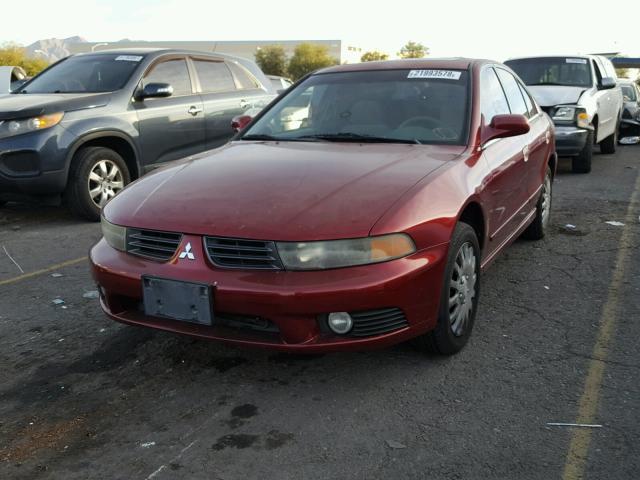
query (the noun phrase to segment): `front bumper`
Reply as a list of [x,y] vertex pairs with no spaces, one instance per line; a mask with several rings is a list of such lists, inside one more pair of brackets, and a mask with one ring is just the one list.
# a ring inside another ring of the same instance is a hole
[[585,148],[589,135],[589,130],[576,127],[577,126],[563,126],[555,125],[556,147],[556,151],[559,156],[573,156],[577,155]]
[[[92,248],[90,255],[92,274],[99,287],[102,307],[106,314],[116,321],[240,345],[266,348],[282,351],[312,353],[332,351],[357,350],[389,346],[422,334],[435,327],[448,244],[418,252],[405,258],[379,264],[322,271],[301,272],[219,269],[208,262],[200,237],[184,235],[178,253],[190,241],[196,260],[179,259],[177,254],[167,263],[151,261],[112,249],[103,239]],[[214,285],[214,313],[219,320],[230,318],[256,318],[275,326],[275,331],[259,331],[244,324],[240,326],[216,321],[210,326],[146,316],[142,308],[142,274]],[[362,312],[396,307],[405,315],[406,325],[386,333],[362,337],[334,334],[322,328],[322,317],[331,312]]]
[[68,148],[71,140],[70,134],[62,126],[58,125],[49,129],[29,133],[22,135],[0,139],[0,193],[13,193],[34,195],[62,193],[66,185],[68,169],[66,164]]

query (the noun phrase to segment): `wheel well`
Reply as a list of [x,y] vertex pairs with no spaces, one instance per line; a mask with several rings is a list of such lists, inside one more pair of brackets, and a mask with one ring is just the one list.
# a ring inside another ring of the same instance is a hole
[[554,153],[549,157],[548,164],[551,171],[552,177],[552,178],[555,176],[557,164],[557,157]]
[[483,250],[485,238],[485,226],[484,215],[479,204],[474,202],[471,202],[465,207],[460,216],[459,221],[469,224],[474,230],[478,239],[480,249]]
[[104,147],[115,151],[122,157],[129,169],[131,180],[138,178],[139,176],[136,154],[129,142],[122,138],[114,136],[106,136],[92,139],[87,141],[77,148],[76,152],[85,147]]

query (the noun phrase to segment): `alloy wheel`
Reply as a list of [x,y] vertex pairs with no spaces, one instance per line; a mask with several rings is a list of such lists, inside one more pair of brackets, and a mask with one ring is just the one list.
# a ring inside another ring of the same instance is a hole
[[473,312],[474,302],[476,295],[477,271],[477,259],[472,244],[467,242],[462,245],[458,251],[452,271],[449,286],[449,314],[451,330],[455,336],[460,336],[464,334],[471,318]]
[[542,197],[541,210],[542,222],[543,226],[547,226],[549,220],[551,207],[551,180],[548,174],[544,182],[543,186]]
[[89,195],[95,205],[101,208],[124,187],[124,183],[122,173],[119,167],[111,160],[104,159],[96,162],[89,175],[88,182],[88,189]]

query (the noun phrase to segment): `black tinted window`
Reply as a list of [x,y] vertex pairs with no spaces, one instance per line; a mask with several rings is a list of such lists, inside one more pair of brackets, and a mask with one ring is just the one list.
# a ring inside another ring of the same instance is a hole
[[169,83],[173,88],[173,96],[188,95],[192,93],[191,83],[185,59],[173,59],[155,65],[152,69],[145,77],[144,84],[155,83]]
[[244,68],[234,63],[230,62],[228,64],[232,71],[241,89],[248,89],[259,88],[260,85],[246,72]]
[[85,93],[108,92],[122,89],[144,57],[135,55],[96,54],[70,57],[56,64],[33,79],[29,84],[24,87],[27,93]]
[[630,85],[622,85],[621,88],[625,101],[636,101],[637,99],[636,92],[634,87]]
[[589,87],[592,85],[591,74],[588,60],[585,58],[551,57],[542,57],[538,58],[533,58],[510,60],[505,62],[523,81],[527,86],[540,85],[555,85]]
[[221,61],[214,61],[194,60],[194,64],[198,75],[203,92],[219,92],[232,91],[236,89],[234,81],[230,71],[226,64]]
[[483,114],[485,123],[490,124],[493,117],[500,114],[509,114],[510,112],[508,104],[501,85],[500,84],[493,68],[486,68],[482,71],[481,78],[481,113]]
[[528,116],[528,109],[516,80],[512,74],[498,67],[496,71],[505,92],[510,107],[511,113]]

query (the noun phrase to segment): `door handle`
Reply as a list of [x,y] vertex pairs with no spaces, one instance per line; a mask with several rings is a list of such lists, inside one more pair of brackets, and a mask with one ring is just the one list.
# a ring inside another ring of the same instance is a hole
[[203,111],[203,108],[194,106],[191,106],[188,111],[189,114],[193,116],[195,116],[199,113]]
[[249,102],[245,101],[247,100],[242,99],[241,101],[240,99],[240,108],[244,110],[250,107]]
[[529,158],[529,156],[530,150],[528,145],[524,147],[522,151],[524,157],[524,161],[527,162]]

